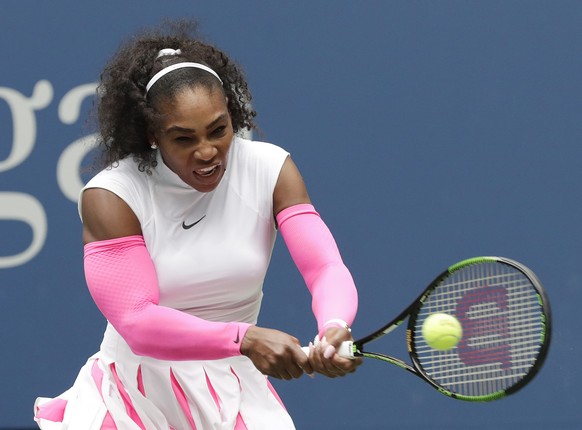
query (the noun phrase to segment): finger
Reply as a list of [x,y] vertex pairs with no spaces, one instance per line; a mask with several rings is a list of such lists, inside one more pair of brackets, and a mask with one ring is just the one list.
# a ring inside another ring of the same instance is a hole
[[289,380],[293,379],[290,373],[285,369],[280,369],[277,373],[277,377],[278,379]]
[[296,362],[303,372],[307,374],[311,377],[313,377],[313,373],[314,371],[309,360],[309,356],[311,353],[310,347],[305,350],[302,347],[301,350],[297,352],[294,356],[296,360]]
[[336,353],[336,348],[332,345],[330,344],[324,349],[323,354],[324,358],[329,359],[331,359]]
[[296,379],[301,377],[303,375],[304,371],[299,365],[295,364],[291,366],[291,367],[288,371],[292,378]]
[[326,363],[326,369],[335,377],[340,376],[342,376],[346,373],[343,367],[338,366],[336,361],[331,359]]
[[334,378],[338,376],[342,376],[346,372],[342,369],[337,367],[333,361],[334,356],[336,356],[334,347],[328,343],[327,339],[324,337],[316,346],[310,345],[310,354],[309,359],[312,366],[315,371],[329,377]]

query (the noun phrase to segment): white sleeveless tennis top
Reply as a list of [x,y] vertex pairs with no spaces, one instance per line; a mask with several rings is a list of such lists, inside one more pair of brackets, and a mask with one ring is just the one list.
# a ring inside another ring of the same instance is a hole
[[[256,323],[262,296],[262,286],[274,243],[276,233],[272,212],[272,196],[277,179],[288,153],[274,145],[235,138],[230,148],[227,171],[216,190],[202,194],[184,183],[166,167],[158,154],[158,164],[150,175],[139,171],[137,163],[131,158],[120,161],[118,165],[96,175],[84,188],[103,188],[114,192],[130,206],[140,221],[146,245],[156,266],[160,288],[160,303],[208,320]],[[59,403],[52,406],[62,411],[62,423],[38,418],[39,427],[48,430],[82,429],[98,430],[108,415],[119,429],[177,430],[192,429],[232,430],[241,419],[248,430],[295,430],[293,422],[267,378],[258,371],[249,358],[243,355],[214,360],[167,361],[134,354],[112,325],[108,323],[100,349],[81,369],[73,386],[58,397]],[[55,399],[39,397],[34,407],[47,405]]]
[[85,188],[102,188],[112,191],[127,203],[140,221],[145,242],[157,270],[160,292],[160,304],[181,310],[206,320],[227,322],[236,321],[256,324],[262,297],[262,287],[275,241],[276,233],[273,217],[273,191],[284,161],[289,154],[280,147],[264,142],[250,141],[235,136],[229,151],[227,169],[218,187],[210,193],[200,193],[186,184],[166,166],[158,152],[157,165],[150,174],[138,171],[137,163],[131,157],[121,160],[117,166],[102,171],[89,181]]

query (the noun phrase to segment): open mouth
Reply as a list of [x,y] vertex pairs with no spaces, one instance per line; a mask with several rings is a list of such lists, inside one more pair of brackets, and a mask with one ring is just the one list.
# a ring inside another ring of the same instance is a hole
[[203,168],[195,170],[194,173],[199,176],[205,177],[209,177],[216,173],[219,169],[220,168],[220,164],[216,164],[216,165]]

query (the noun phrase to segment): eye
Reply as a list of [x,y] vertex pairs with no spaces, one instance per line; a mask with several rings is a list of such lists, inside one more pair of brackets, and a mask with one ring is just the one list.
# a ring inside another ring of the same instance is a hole
[[175,138],[175,141],[182,144],[189,143],[193,141],[192,137],[188,136],[179,136]]
[[220,126],[218,127],[212,131],[212,135],[218,137],[220,137],[224,135],[226,131],[226,126]]

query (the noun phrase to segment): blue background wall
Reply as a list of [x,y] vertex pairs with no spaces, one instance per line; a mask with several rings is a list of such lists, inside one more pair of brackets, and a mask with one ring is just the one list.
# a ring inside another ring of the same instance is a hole
[[[85,359],[97,349],[104,325],[84,286],[80,225],[73,200],[78,185],[89,176],[77,172],[87,146],[75,143],[92,132],[84,127],[92,89],[102,66],[121,40],[142,26],[157,23],[161,17],[195,16],[201,20],[203,33],[244,65],[252,89],[262,134],[254,136],[288,148],[302,171],[315,204],[332,229],[359,286],[361,303],[353,334],[363,336],[403,308],[444,266],[474,255],[497,254],[523,261],[539,274],[552,300],[555,329],[552,350],[540,375],[519,394],[494,404],[470,404],[447,399],[406,373],[378,363],[368,362],[352,376],[339,380],[305,379],[275,384],[300,429],[397,428],[468,429],[579,429],[582,423],[579,365],[582,359],[578,305],[582,299],[581,195],[582,81],[582,3],[577,1],[333,1],[261,2],[139,1],[3,0],[0,11],[0,428],[32,427],[32,404],[37,395],[53,396],[69,388]],[[314,333],[308,294],[281,241],[277,242],[267,282],[261,324],[287,330],[307,342]],[[379,346],[404,355],[402,330]],[[364,414],[355,424],[351,414]]]

